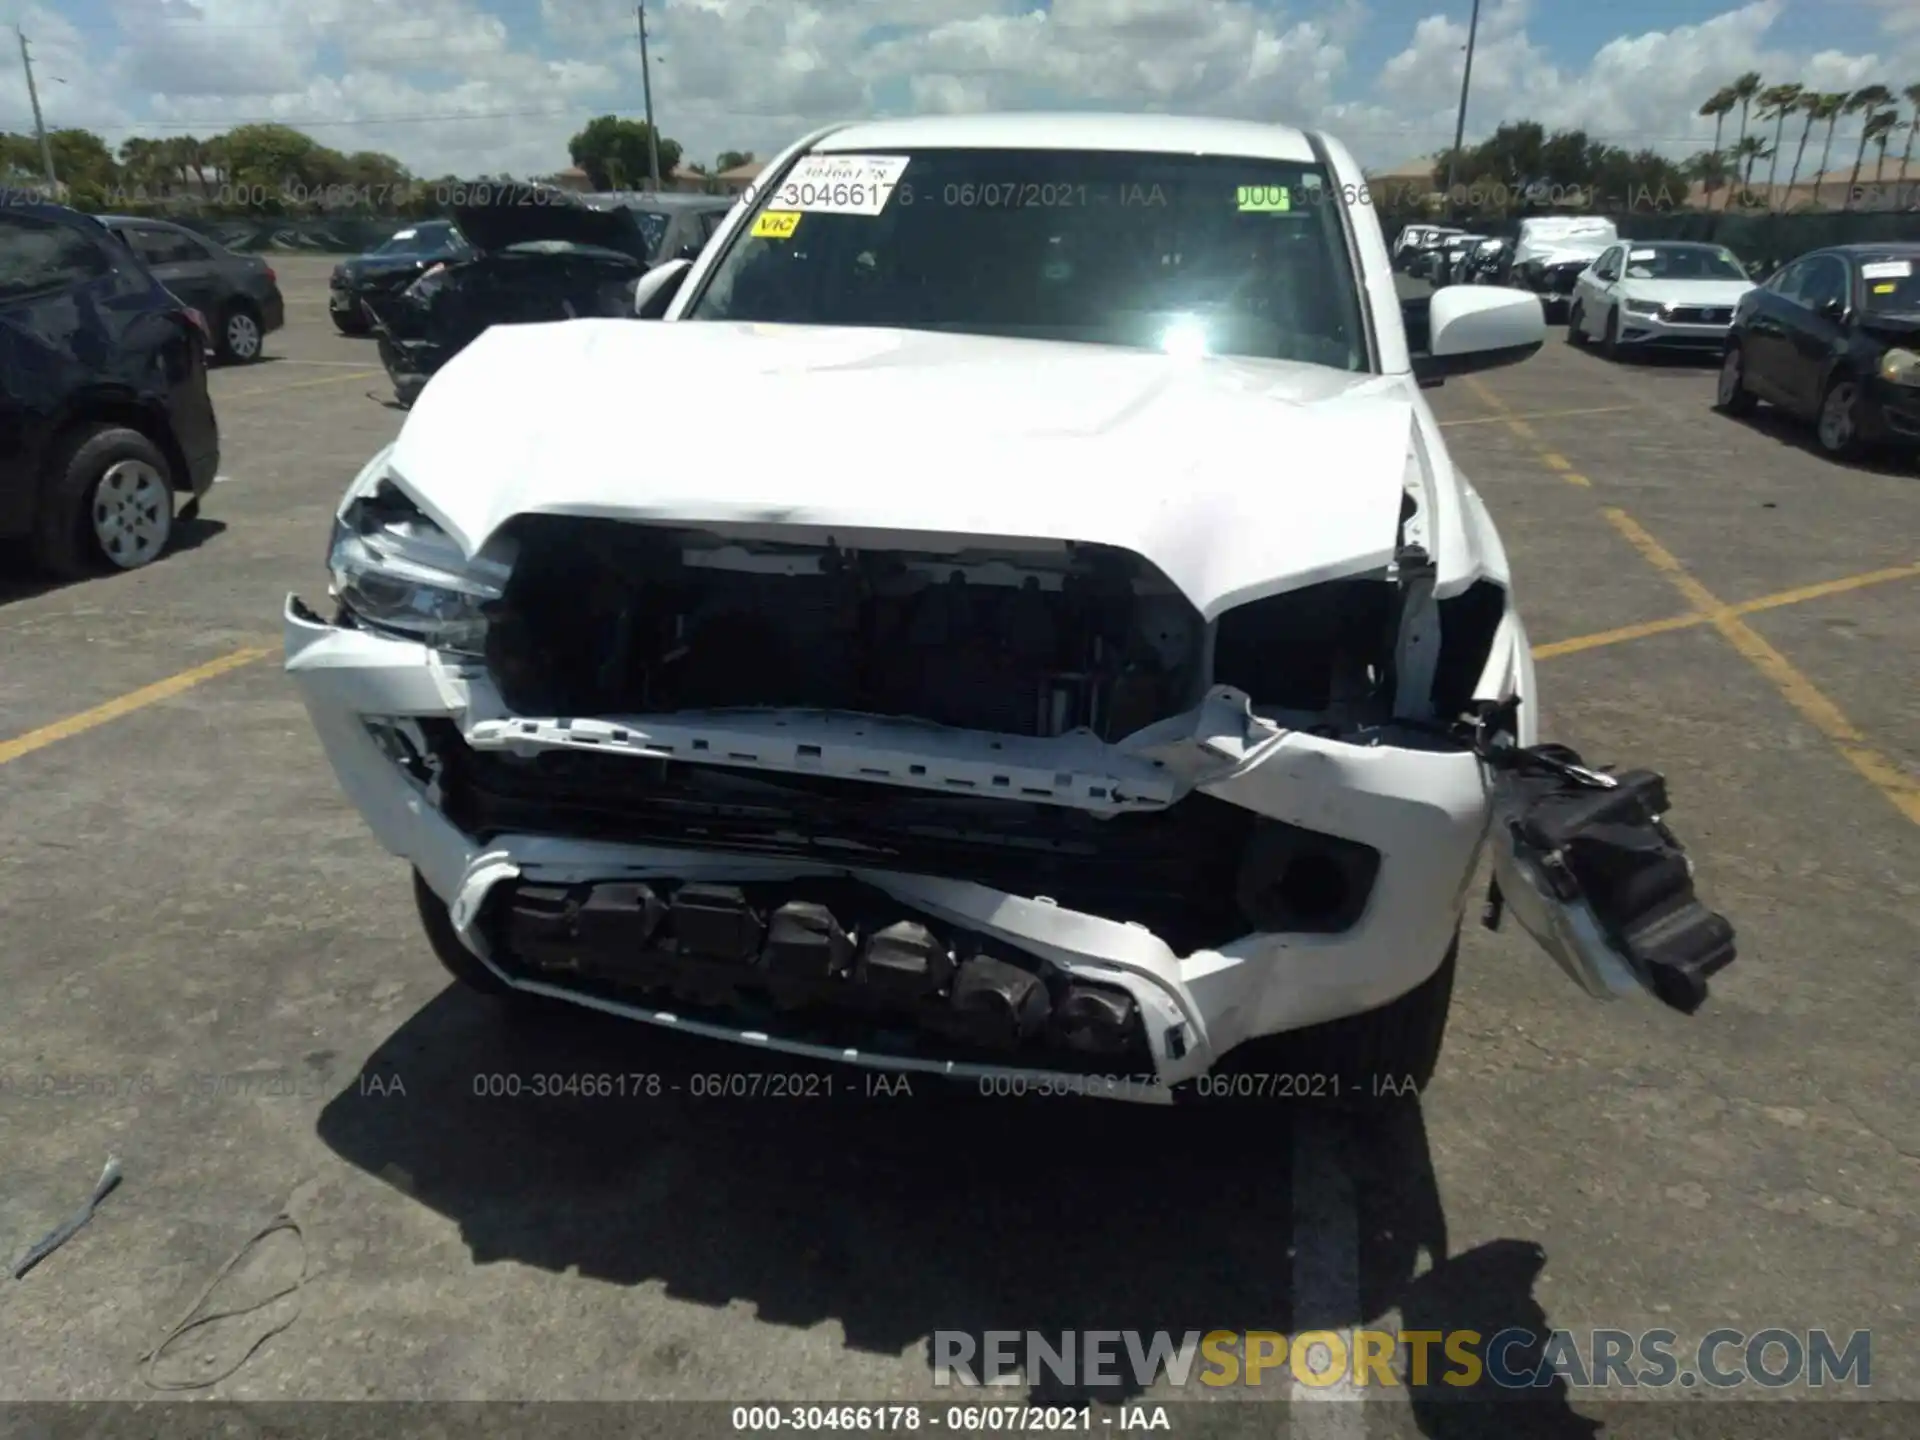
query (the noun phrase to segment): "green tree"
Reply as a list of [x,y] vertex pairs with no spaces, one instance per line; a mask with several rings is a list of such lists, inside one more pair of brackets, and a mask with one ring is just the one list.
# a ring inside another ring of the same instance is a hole
[[755,158],[753,152],[745,152],[729,150],[720,153],[715,162],[714,169],[715,173],[722,173],[752,163]]
[[1763,89],[1763,80],[1758,72],[1749,71],[1738,77],[1729,87],[1740,108],[1740,123],[1736,151],[1747,136],[1750,108]]
[[[649,129],[645,122],[605,115],[593,119],[569,141],[568,150],[572,163],[584,170],[597,190],[638,189],[649,183],[650,167]],[[657,138],[659,171],[663,178],[672,173],[682,157],[682,146],[663,135]]]
[[[117,183],[119,172],[113,153],[102,138],[90,131],[72,128],[49,131],[48,142],[58,179],[68,187],[70,198],[81,206],[98,207],[105,203]],[[41,169],[36,161],[35,170]]]

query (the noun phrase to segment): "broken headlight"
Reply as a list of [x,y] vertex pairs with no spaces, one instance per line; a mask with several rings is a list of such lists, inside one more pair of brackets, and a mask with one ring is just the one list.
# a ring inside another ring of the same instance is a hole
[[334,598],[356,619],[372,629],[386,631],[439,649],[472,656],[483,655],[488,624],[487,607],[502,597],[509,567],[496,562],[466,557],[454,541],[390,483],[384,482],[371,494],[356,501],[336,520],[328,560]]

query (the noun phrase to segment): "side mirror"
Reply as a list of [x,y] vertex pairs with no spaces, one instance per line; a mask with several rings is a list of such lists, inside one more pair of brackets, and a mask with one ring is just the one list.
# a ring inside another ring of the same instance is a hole
[[638,319],[659,319],[664,316],[692,267],[692,261],[685,258],[676,258],[648,270],[637,282],[635,289],[634,312]]
[[1439,385],[1448,377],[1508,366],[1527,359],[1541,348],[1546,338],[1545,314],[1539,297],[1522,289],[1491,287],[1453,287],[1433,293],[1427,311],[1428,350],[1412,357],[1412,370],[1422,386]]

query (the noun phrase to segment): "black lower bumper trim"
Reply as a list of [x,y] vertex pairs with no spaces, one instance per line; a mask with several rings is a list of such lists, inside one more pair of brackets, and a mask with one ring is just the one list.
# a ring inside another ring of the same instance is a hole
[[1077,979],[1059,967],[909,911],[883,893],[855,882],[734,886],[610,881],[556,886],[519,880],[496,887],[480,920],[497,962],[513,976],[627,1004],[673,1004],[678,1015],[800,1042],[922,1059],[1152,1078],[1154,1070],[1144,1017],[1126,990]]

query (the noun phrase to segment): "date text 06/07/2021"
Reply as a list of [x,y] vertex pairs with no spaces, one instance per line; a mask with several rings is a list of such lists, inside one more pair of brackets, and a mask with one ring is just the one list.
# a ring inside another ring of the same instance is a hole
[[925,1406],[910,1404],[786,1404],[736,1405],[730,1411],[731,1430],[743,1433],[844,1430],[900,1433],[933,1430],[962,1435],[1073,1432],[1172,1430],[1166,1406],[1133,1404],[1097,1412],[1090,1406],[978,1405]]

